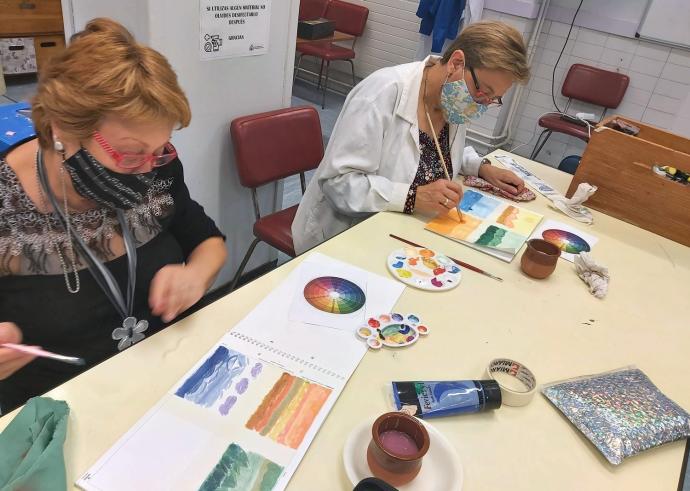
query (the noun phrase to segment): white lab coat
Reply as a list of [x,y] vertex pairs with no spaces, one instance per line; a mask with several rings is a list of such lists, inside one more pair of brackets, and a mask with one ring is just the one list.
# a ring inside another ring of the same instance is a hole
[[[403,211],[407,194],[416,174],[420,161],[419,128],[417,117],[418,97],[426,60],[382,69],[361,81],[349,94],[333,130],[323,159],[308,186],[292,225],[292,232],[295,251],[300,254],[356,224],[377,211]],[[471,147],[464,148],[466,128],[460,125],[450,125],[451,157],[455,174],[477,175],[482,160]]]

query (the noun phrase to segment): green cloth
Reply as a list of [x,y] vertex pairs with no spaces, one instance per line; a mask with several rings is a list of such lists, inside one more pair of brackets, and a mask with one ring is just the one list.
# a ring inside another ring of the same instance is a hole
[[66,490],[66,474],[63,451],[63,446],[66,435],[69,407],[64,401],[56,401],[50,398],[36,397],[29,400],[21,411],[0,435],[0,491],[39,490]]

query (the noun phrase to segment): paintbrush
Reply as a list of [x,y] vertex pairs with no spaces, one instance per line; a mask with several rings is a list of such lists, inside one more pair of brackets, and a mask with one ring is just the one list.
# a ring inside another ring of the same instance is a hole
[[19,344],[9,343],[2,343],[0,347],[9,349],[36,356],[55,360],[74,365],[84,365],[85,363],[84,359],[77,357],[62,355],[50,352],[36,347]]
[[[445,256],[457,264],[465,268],[489,277],[498,281],[503,281],[503,279],[487,272],[481,269],[463,261],[454,258],[450,256]],[[389,234],[389,236],[402,242],[415,247],[419,247],[426,248],[426,247],[408,240],[402,238],[393,234]]]
[[[428,111],[425,105],[425,111],[427,118],[432,134],[436,149],[440,159],[445,177],[447,180],[451,181],[445,159],[439,143]],[[463,217],[459,209],[455,208],[460,223],[464,223]]]

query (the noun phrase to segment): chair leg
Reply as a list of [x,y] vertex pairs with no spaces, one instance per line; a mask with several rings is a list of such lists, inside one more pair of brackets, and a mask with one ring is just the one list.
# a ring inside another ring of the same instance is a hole
[[320,68],[318,79],[317,88],[318,89],[321,87],[322,77],[324,65],[324,59],[321,59],[321,63]]
[[327,92],[327,86],[329,77],[329,73],[330,61],[326,61],[326,70],[324,87],[323,92],[322,105],[322,109],[325,109],[326,96]]
[[230,291],[234,291],[246,265],[256,247],[261,240],[259,238],[255,238],[248,249],[240,265],[232,282]]
[[[551,135],[552,131],[545,128],[540,135],[530,156],[530,160],[534,160],[537,156]],[[545,135],[545,137],[542,141],[542,139]]]
[[293,81],[293,86],[295,82],[296,81],[297,75],[301,67],[301,65],[302,59],[304,55],[300,53],[298,57],[298,60],[294,70]]
[[355,71],[354,64],[352,60],[347,60],[351,65],[352,73],[353,87],[353,89],[356,84]]

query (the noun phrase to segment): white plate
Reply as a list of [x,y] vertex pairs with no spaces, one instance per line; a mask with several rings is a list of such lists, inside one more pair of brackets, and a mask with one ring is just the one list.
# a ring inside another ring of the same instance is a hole
[[387,258],[387,267],[394,278],[406,284],[419,289],[430,291],[446,291],[458,286],[462,275],[460,267],[447,257],[432,250],[425,248],[408,246],[393,251]]
[[[419,420],[426,428],[430,436],[430,448],[424,457],[421,470],[417,477],[407,484],[397,487],[401,491],[458,491],[462,489],[463,479],[463,470],[458,456],[451,444],[442,434],[431,425],[423,420]],[[371,440],[371,430],[375,418],[356,427],[349,435],[343,450],[343,457],[346,473],[354,488],[362,479],[373,476],[367,462],[366,454],[367,448]]]

